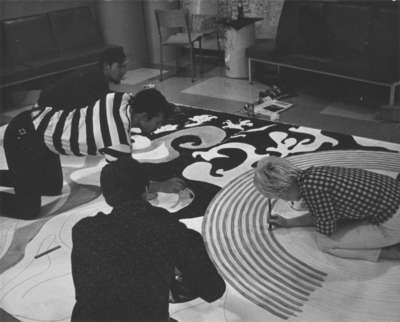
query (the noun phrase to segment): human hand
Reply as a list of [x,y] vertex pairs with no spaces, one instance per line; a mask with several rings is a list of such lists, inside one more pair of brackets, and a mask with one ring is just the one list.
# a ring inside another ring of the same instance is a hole
[[274,214],[273,216],[272,213],[268,221],[268,224],[273,225],[277,227],[290,227],[290,223],[289,220],[279,215]]
[[308,209],[307,205],[302,198],[301,200],[297,201],[288,201],[289,207],[296,211],[307,211]]
[[183,179],[176,177],[174,177],[167,180],[160,182],[153,182],[151,185],[151,189],[152,191],[168,193],[177,193],[185,189],[186,187],[185,181]]

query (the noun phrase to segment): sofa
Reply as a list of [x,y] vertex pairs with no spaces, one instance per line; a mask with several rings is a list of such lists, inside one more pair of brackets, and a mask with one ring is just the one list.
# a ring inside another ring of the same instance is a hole
[[99,55],[106,46],[93,9],[89,6],[82,6],[39,14],[0,21],[0,42],[1,46],[0,59],[0,89],[30,82],[49,76],[93,65],[97,63]]
[[396,89],[400,84],[400,10],[399,3],[390,0],[372,1],[336,1],[286,0],[283,6],[278,26],[276,38],[260,40],[246,50],[249,68],[249,81],[252,82],[254,67],[255,62],[276,65],[278,73],[281,67],[290,68],[368,83],[388,87],[389,91],[388,103],[392,106],[395,102]]

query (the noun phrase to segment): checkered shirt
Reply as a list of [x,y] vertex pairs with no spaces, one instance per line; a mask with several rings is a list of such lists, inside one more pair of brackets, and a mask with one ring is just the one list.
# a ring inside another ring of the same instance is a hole
[[397,210],[400,206],[400,182],[388,176],[360,169],[336,167],[324,166],[319,167],[312,167],[301,172],[298,181],[300,192],[314,220],[317,231],[323,234],[328,235],[332,234],[337,228],[337,222],[343,219],[347,219],[366,220],[374,224],[379,224],[384,222],[390,218]]

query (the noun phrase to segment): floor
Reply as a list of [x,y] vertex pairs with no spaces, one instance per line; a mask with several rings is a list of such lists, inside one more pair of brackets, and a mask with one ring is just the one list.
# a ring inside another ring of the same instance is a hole
[[[363,102],[357,103],[358,95],[362,100],[362,92],[349,97],[347,100],[339,95],[320,95],[317,90],[310,90],[310,86],[304,86],[304,77],[294,84],[297,95],[284,101],[293,103],[293,107],[282,112],[280,116],[280,122],[325,129],[331,131],[392,142],[400,143],[400,123],[377,120],[379,105],[385,105],[386,96],[382,95],[376,100],[372,102]],[[192,83],[189,77],[185,77],[184,71],[177,78],[173,74],[161,82],[156,77],[151,81],[145,81],[155,84],[171,101],[239,115],[244,115],[243,107],[245,103],[257,101],[259,91],[268,88],[266,83],[256,82],[250,85],[246,79],[234,79],[226,78],[224,67],[208,65],[208,70]],[[140,89],[142,84],[134,86],[126,85],[120,87],[124,90],[135,90]],[[346,93],[351,92],[352,85],[359,91],[357,84],[346,84]],[[342,81],[338,80],[338,85]],[[331,86],[330,82],[327,86]]]
[[[377,99],[371,102],[363,102],[363,95],[368,95],[369,87],[360,90],[357,83],[351,83],[338,79],[321,80],[326,83],[321,91],[319,87],[320,83],[311,74],[307,74],[296,81],[290,83],[297,95],[284,100],[294,105],[280,114],[280,122],[296,125],[302,125],[342,133],[391,142],[400,143],[400,122],[391,122],[378,120],[379,105],[384,105],[387,98],[384,93]],[[197,106],[239,115],[245,115],[243,108],[245,103],[255,102],[258,98],[259,91],[267,88],[268,84],[255,81],[252,85],[245,79],[234,79],[225,77],[225,69],[220,62],[211,60],[207,63],[204,74],[198,74],[194,84],[190,79],[188,70],[180,71],[178,75],[174,75],[174,71],[164,71],[165,78],[161,83],[158,78],[159,70],[152,68],[141,68],[127,73],[124,81],[114,89],[133,93],[149,83],[153,84],[164,93],[169,100],[183,104]],[[25,106],[35,101],[41,91],[31,91],[22,97],[18,97],[12,109],[0,115],[0,125],[5,123]],[[334,95],[337,88],[346,88],[344,95],[338,94]],[[300,75],[288,73],[287,78]],[[354,95],[347,95],[352,92],[354,87]]]
[[[358,105],[351,102],[344,102],[335,98],[310,94],[309,89],[302,89],[301,83],[295,89],[298,95],[287,100],[294,105],[279,115],[282,128],[290,128],[290,124],[308,127],[301,130],[318,137],[316,141],[299,144],[300,149],[314,148],[330,142],[337,136],[327,132],[321,133],[318,129],[364,137],[373,140],[357,139],[355,146],[359,146],[399,150],[400,136],[400,123],[381,122],[375,118],[376,106]],[[376,285],[374,292],[389,291],[383,286],[388,286],[390,278],[396,278],[399,269],[388,264],[379,270],[371,264],[365,264],[359,271],[355,270],[360,265],[352,266],[343,261],[336,262],[314,253],[314,249],[302,248],[303,242],[307,245],[307,234],[298,231],[295,237],[284,232],[278,236],[292,254],[298,254],[316,264],[316,267],[331,267],[325,288],[318,288],[311,298],[313,304],[309,304],[297,319],[295,312],[288,318],[295,321],[309,321],[306,317],[325,316],[319,321],[337,321],[339,318],[344,321],[354,321],[335,308],[346,305],[353,309],[353,317],[358,316],[360,321],[378,321],[382,320],[372,312],[358,311],[364,304],[357,293],[352,303],[341,303],[341,293],[349,293],[361,285],[367,289]],[[268,86],[262,83],[248,84],[247,80],[224,78],[224,67],[210,64],[203,76],[192,83],[186,72],[182,72],[176,77],[170,72],[166,72],[167,78],[161,83],[156,76],[158,71],[151,69],[142,69],[136,73],[131,71],[123,83],[117,87],[121,90],[135,93],[146,84],[153,84],[165,94],[169,100],[178,103],[231,114],[245,118],[247,114],[242,110],[245,103],[254,102],[258,97],[258,92]],[[180,321],[237,322],[280,321],[285,318],[278,315],[268,315],[265,310],[253,301],[248,301],[238,292],[238,288],[230,287],[223,298],[212,304],[208,304],[199,300],[177,305],[171,305],[170,310],[172,316]],[[64,160],[75,181],[79,183],[86,173],[85,183],[95,184],[98,180],[98,172],[103,163],[85,160],[70,160]],[[64,228],[72,225],[83,214],[71,213],[67,210],[45,226],[50,231],[59,231],[57,238],[69,245],[68,237],[63,235]],[[7,301],[8,308],[19,309],[23,312],[48,312],[46,301],[51,301],[55,295],[62,302],[62,294],[55,294],[50,287],[48,294],[40,301],[41,307],[28,307],[24,301],[12,305]],[[6,276],[15,282],[15,289],[7,289],[7,294],[14,292],[23,299],[30,298],[32,303],[36,303],[34,289],[28,285],[20,295],[17,290],[18,281],[27,282],[25,271],[18,276]],[[45,223],[38,222],[36,226],[6,221],[1,225],[20,231],[35,231]],[[253,271],[243,271],[240,277],[249,283],[254,283],[255,293],[261,282],[262,291],[268,293],[262,281],[257,280]],[[22,316],[12,317],[0,309],[0,318],[1,322],[40,320],[40,316],[28,318]],[[209,223],[204,223],[201,217],[184,221],[189,227],[201,231],[202,226],[207,230]],[[369,158],[376,158],[374,153],[359,154],[357,150],[352,159],[360,163],[370,164]],[[4,124],[25,107],[21,106],[0,116]],[[395,300],[385,302],[388,308],[388,318],[391,313],[394,319],[399,317],[393,307],[399,304]],[[53,237],[31,245],[39,250],[51,246]],[[6,241],[9,236],[0,231],[0,257],[4,254],[7,243],[1,244],[1,240]],[[263,261],[263,255],[252,269],[269,269]],[[339,163],[349,161],[340,155],[330,154],[329,157]],[[47,280],[37,282],[46,287],[45,282],[61,277],[50,271]],[[319,271],[309,272],[305,275],[321,279],[324,274]],[[235,236],[239,244],[246,239],[246,231]],[[53,265],[58,265],[57,257],[63,255],[63,249],[54,253]],[[321,303],[318,298],[324,298],[328,293],[332,294],[330,303]],[[285,312],[296,306],[300,301],[298,296],[291,306],[281,308]],[[238,122],[230,124],[233,130],[235,126],[246,128],[246,122],[242,124],[239,117]],[[241,178],[239,184],[233,183],[227,186],[234,190],[244,182]],[[43,256],[43,265],[37,268],[43,270],[49,269]],[[257,245],[257,239],[254,244],[263,251],[270,249],[264,245]],[[394,164],[393,168],[398,167],[399,162],[387,159],[388,164]],[[68,271],[69,267],[57,266],[60,272]],[[393,294],[392,300],[398,288],[395,284],[390,290]],[[82,213],[94,211],[82,205]],[[281,260],[294,261],[289,256],[284,254]],[[217,184],[223,187],[229,182],[225,179]],[[234,213],[231,218],[225,218],[228,222],[241,213]],[[235,201],[240,202],[243,195],[238,194]],[[97,201],[96,205],[106,206],[103,201]],[[218,151],[210,151],[210,155],[214,154],[218,155]],[[379,275],[385,275],[386,279],[379,279]],[[235,278],[231,275],[231,282],[235,284]],[[64,299],[69,306],[71,299]],[[281,212],[287,211],[282,204]],[[306,158],[298,162],[309,162]],[[196,176],[196,169],[190,174]],[[271,274],[277,273],[271,267]],[[256,205],[261,202],[254,199]],[[299,237],[300,243],[294,240]],[[247,161],[246,168],[251,165]],[[277,131],[278,135],[285,133]]]

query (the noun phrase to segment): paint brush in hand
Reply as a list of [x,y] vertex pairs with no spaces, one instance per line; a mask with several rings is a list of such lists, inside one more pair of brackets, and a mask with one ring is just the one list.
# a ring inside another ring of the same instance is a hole
[[62,247],[59,245],[58,245],[45,251],[36,255],[35,257],[34,255],[34,259],[37,259],[54,251]]
[[268,209],[267,218],[268,226],[268,230],[272,230],[273,228],[272,223],[271,225],[270,221],[272,210],[272,203],[271,199],[268,199]]

